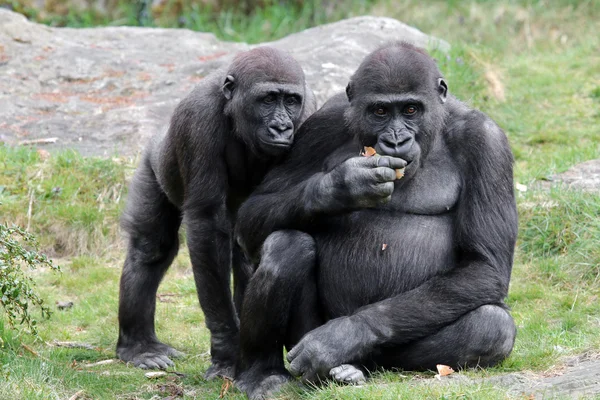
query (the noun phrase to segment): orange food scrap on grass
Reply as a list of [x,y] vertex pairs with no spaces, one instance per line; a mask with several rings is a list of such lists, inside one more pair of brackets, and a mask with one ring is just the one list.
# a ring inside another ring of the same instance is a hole
[[439,373],[434,376],[438,379],[439,379],[444,376],[450,375],[450,374],[454,373],[454,370],[449,366],[441,364],[437,364],[436,367]]

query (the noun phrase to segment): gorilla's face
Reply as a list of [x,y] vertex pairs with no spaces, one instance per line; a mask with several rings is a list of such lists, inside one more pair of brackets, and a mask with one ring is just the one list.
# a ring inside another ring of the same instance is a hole
[[447,86],[433,60],[422,51],[412,46],[400,43],[396,45],[382,48],[368,56],[361,64],[349,83],[346,90],[350,105],[345,115],[349,130],[358,138],[362,145],[374,147],[379,154],[401,158],[408,162],[405,176],[418,168],[421,159],[427,153],[435,138],[441,132],[447,111],[444,106],[447,96]]
[[258,149],[269,155],[278,155],[288,150],[293,143],[296,126],[302,113],[303,99],[302,87],[298,85],[286,85],[274,83],[260,84],[252,93],[251,108],[249,106],[245,120],[253,129]]
[[249,146],[253,152],[273,156],[277,156],[286,152],[291,146],[303,111],[304,93],[304,84],[302,80],[297,83],[266,81],[253,83],[249,85],[242,85],[234,90],[234,78],[228,75],[223,90],[228,101],[225,110],[226,115],[231,117],[236,135]]
[[370,128],[366,131],[362,131],[359,135],[359,140],[365,145],[374,146],[378,154],[387,155],[404,159],[408,164],[419,159],[421,152],[419,141],[419,133],[423,122],[424,106],[422,100],[416,96],[392,95],[379,96],[374,95],[363,109],[363,117]]

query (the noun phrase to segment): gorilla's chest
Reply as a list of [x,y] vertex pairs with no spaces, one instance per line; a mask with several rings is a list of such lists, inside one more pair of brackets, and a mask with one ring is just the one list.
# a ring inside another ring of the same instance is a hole
[[358,308],[402,293],[417,287],[432,277],[451,269],[455,264],[454,240],[455,212],[460,193],[461,180],[454,162],[442,160],[426,164],[407,184],[397,184],[390,203],[382,208],[360,210],[328,220],[326,230],[316,236],[319,255],[319,289],[327,310],[331,317],[349,314]]
[[385,208],[389,210],[420,215],[435,215],[447,213],[455,207],[459,198],[461,187],[461,178],[458,168],[452,158],[442,150],[438,150],[434,157],[430,157],[419,169],[413,178],[405,182],[401,180],[397,181],[392,200]]

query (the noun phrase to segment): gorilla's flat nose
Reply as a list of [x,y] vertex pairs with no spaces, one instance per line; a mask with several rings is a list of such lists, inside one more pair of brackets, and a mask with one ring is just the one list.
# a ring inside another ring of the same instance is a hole
[[283,141],[290,140],[294,133],[293,129],[293,125],[290,123],[274,123],[269,125],[268,129],[270,134],[272,135],[275,140],[279,141],[279,140]]

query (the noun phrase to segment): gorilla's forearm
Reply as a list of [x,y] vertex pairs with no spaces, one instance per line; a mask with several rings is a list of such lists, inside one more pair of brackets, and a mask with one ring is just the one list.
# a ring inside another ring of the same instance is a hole
[[352,316],[356,324],[355,329],[368,329],[372,340],[371,347],[389,344],[404,344],[430,335],[453,322],[465,314],[487,304],[501,304],[508,291],[508,280],[503,271],[505,267],[498,268],[487,262],[470,262],[468,265],[454,269],[448,274],[434,277],[419,287],[399,295],[361,308]]
[[278,192],[253,194],[240,208],[237,215],[235,233],[236,240],[245,253],[253,260],[257,258],[262,244],[269,234],[277,230],[288,229],[306,230],[316,217],[328,207],[327,193],[323,189],[322,181],[324,173],[317,173],[299,184]]

